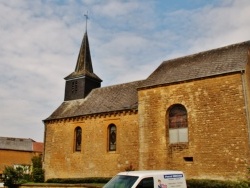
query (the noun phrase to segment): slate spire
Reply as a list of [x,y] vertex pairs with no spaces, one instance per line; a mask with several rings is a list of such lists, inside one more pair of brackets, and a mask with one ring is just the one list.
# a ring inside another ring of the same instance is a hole
[[89,43],[88,39],[87,30],[84,35],[80,50],[78,57],[77,63],[76,65],[75,72],[79,72],[88,71],[89,73],[93,73],[92,62],[90,52]]
[[96,79],[100,81],[102,81],[93,71],[91,56],[89,44],[88,38],[87,31],[86,31],[83,38],[80,49],[76,65],[75,69],[76,70],[65,78],[65,80],[83,76],[88,76]]
[[78,57],[75,69],[75,71],[66,77],[65,78],[66,82],[65,93],[65,101],[70,100],[80,99],[84,98],[89,94],[92,89],[101,87],[101,84],[102,80],[93,72],[93,68],[92,63],[90,50],[88,37],[87,30],[86,30],[82,41]]

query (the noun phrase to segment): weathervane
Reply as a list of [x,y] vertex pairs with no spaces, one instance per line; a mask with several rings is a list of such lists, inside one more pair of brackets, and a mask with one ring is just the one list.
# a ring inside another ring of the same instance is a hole
[[88,14],[88,10],[86,14],[84,14],[84,15],[86,19],[86,32],[87,30],[87,20],[89,19]]

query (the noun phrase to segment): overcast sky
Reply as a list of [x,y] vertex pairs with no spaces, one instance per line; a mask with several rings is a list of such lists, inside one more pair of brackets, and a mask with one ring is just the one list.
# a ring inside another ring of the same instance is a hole
[[74,71],[80,46],[85,29],[85,15],[88,11],[89,18],[87,27],[94,71],[103,81],[101,86],[106,86],[145,79],[160,65],[162,61],[232,44],[250,40],[250,0],[136,0],[33,0],[0,0],[0,105],[0,136],[8,137],[29,138],[42,142],[44,133],[44,126],[42,120],[46,119],[64,100],[65,77]]

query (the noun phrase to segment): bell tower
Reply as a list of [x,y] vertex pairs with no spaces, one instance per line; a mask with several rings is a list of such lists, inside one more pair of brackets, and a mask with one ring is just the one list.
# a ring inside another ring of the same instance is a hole
[[81,45],[76,65],[75,70],[74,72],[73,72],[65,78],[66,82],[65,89],[65,96],[64,101],[72,100],[81,99],[85,98],[91,91],[93,89],[101,87],[101,83],[102,81],[93,71],[92,63],[89,44],[87,32],[87,20],[88,18],[86,14],[86,29]]

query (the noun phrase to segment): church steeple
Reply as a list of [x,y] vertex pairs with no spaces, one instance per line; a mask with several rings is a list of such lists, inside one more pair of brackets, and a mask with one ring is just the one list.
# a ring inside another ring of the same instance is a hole
[[66,77],[65,78],[66,82],[65,91],[65,101],[70,100],[80,99],[84,98],[89,94],[92,89],[101,87],[101,83],[102,81],[93,71],[92,63],[89,44],[87,32],[87,30],[86,29],[81,45],[76,65],[75,69],[76,70]]
[[89,45],[87,31],[86,31],[84,35],[84,36],[81,46],[77,62],[75,70],[75,72],[88,71],[89,73],[93,73],[92,62],[91,58]]

